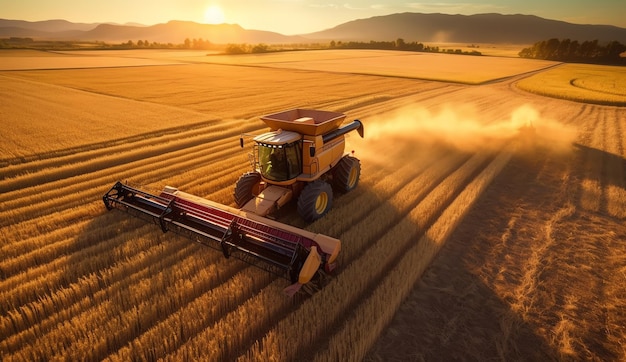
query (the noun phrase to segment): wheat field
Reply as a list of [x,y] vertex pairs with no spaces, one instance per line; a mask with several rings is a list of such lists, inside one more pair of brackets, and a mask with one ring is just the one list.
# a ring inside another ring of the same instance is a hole
[[[450,82],[421,80],[413,70],[415,60],[395,64],[405,76],[398,77],[376,67],[354,71],[349,62],[374,56],[368,52],[329,52],[308,58],[297,52],[298,65],[260,58],[215,62],[215,58],[186,54],[132,51],[101,54],[116,61],[85,63],[66,54],[49,55],[19,67],[2,56],[0,111],[4,126],[0,130],[0,355],[3,360],[320,360],[403,360],[440,356],[444,350],[452,357],[518,359],[533,355],[573,358],[624,358],[623,269],[626,251],[617,241],[625,239],[625,142],[620,122],[626,116],[625,109],[546,98],[517,90],[516,81],[553,64],[525,61],[495,70],[490,60],[465,79]],[[248,170],[247,149],[239,149],[239,134],[264,131],[258,116],[294,107],[335,110],[364,123],[366,138],[348,137],[348,146],[362,162],[362,177],[357,190],[337,197],[327,217],[306,225],[289,206],[275,215],[280,221],[338,238],[343,242],[338,269],[327,286],[312,296],[285,297],[281,290],[289,283],[234,259],[116,211],[107,212],[100,198],[119,179],[156,192],[167,185],[234,207],[233,186],[239,175]],[[480,325],[482,305],[497,302],[496,315]],[[519,128],[531,125],[536,133],[531,137],[520,136]],[[582,256],[569,250],[578,241],[584,246]],[[603,320],[595,317],[590,301],[604,312]],[[601,294],[582,289],[584,283],[594,283]],[[585,331],[604,328],[611,333],[587,335]],[[416,317],[423,329],[402,323]],[[394,52],[382,52],[390,69]],[[481,285],[468,292],[450,286]],[[50,68],[40,66],[50,58],[56,60]],[[490,81],[482,85],[468,85],[477,79]],[[523,341],[540,340],[540,348]],[[424,68],[437,63],[425,58]],[[584,264],[571,271],[573,261]],[[480,335],[469,327],[482,326]]]
[[626,70],[619,66],[607,66],[583,64],[563,64],[548,71],[539,73],[520,81],[519,87],[527,91],[548,96],[590,103],[622,106],[626,106]]

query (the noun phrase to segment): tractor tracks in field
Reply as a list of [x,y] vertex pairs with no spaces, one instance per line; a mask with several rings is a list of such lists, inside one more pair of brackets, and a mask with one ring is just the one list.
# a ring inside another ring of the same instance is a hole
[[[399,210],[401,219],[392,225],[386,234],[380,235],[374,245],[368,245],[365,250],[371,254],[371,250],[393,248],[393,251],[387,253],[386,259],[380,260],[376,268],[378,272],[373,274],[362,288],[361,293],[353,297],[351,303],[345,307],[344,313],[350,318],[360,305],[367,301],[377,286],[381,284],[383,279],[387,277],[389,272],[397,266],[407,253],[435,222],[460,194],[467,185],[478,176],[487,165],[494,159],[495,155],[490,152],[487,154],[478,154],[464,160],[458,160],[450,164],[454,166],[447,170],[448,173],[430,178],[431,183],[417,199],[413,200],[412,205],[407,210]],[[309,352],[319,351],[321,347],[326,347],[332,334],[321,334],[322,338]],[[403,233],[409,233],[402,242],[395,242],[388,236],[398,229]],[[346,320],[338,320],[329,330],[336,333]],[[402,225],[401,220],[410,219],[409,215],[414,213],[419,219],[412,219],[408,224]]]
[[[71,207],[80,205],[86,200],[99,199],[103,191],[93,187],[102,186],[102,182],[112,185],[114,181],[130,179],[143,184],[162,179],[168,175],[178,174],[186,168],[194,168],[200,165],[214,162],[232,154],[228,147],[223,147],[233,140],[216,135],[211,136],[200,136],[196,139],[178,141],[165,144],[163,148],[157,146],[156,150],[148,149],[149,157],[144,156],[140,149],[139,153],[143,156],[139,157],[122,153],[110,160],[92,160],[95,166],[88,163],[85,167],[94,169],[87,173],[81,171],[82,165],[67,165],[64,170],[59,170],[60,174],[54,173],[52,179],[48,182],[44,182],[28,187],[20,187],[14,190],[0,195],[0,204],[12,213],[12,219],[0,220],[0,226],[6,226],[48,213],[59,207]],[[36,179],[48,177],[34,173],[23,177]],[[221,150],[214,152],[206,152],[207,144]],[[22,180],[16,179],[17,184]]]
[[[485,152],[467,159],[458,159],[445,167],[437,163],[432,168],[443,167],[446,171],[438,177],[431,173],[429,176],[432,188],[426,187],[422,195],[414,195],[402,209],[396,210],[397,216],[385,224],[383,233],[364,233],[372,236],[359,242],[346,234],[340,235],[347,247],[354,248],[353,242],[357,244],[357,250],[345,250],[347,256],[352,255],[351,260],[346,260],[345,266],[327,288],[333,289],[326,295],[344,294],[346,289],[350,290],[348,299],[333,298],[331,304],[335,307],[329,312],[336,317],[328,316],[329,324],[319,325],[320,330],[310,332],[315,338],[296,348],[300,357],[303,349],[310,355],[314,355],[317,351],[326,350],[329,342],[347,321],[351,319],[352,311],[363,303],[368,303],[375,285],[388,276],[389,272],[422,235],[434,224],[443,211],[461,194],[462,190],[493,161],[497,153]],[[271,331],[281,332],[280,324],[289,323],[290,317],[273,327]],[[411,186],[420,188],[418,181],[409,181],[405,191],[410,191]],[[313,306],[305,305],[303,313]],[[370,213],[373,222],[377,217]],[[285,357],[290,360],[296,356]],[[454,159],[454,154],[448,156]],[[304,304],[311,303],[305,300]],[[364,235],[363,230],[360,235]],[[256,358],[248,355],[252,359]]]
[[[325,218],[308,226],[288,215],[278,219],[316,232],[327,233],[342,240],[341,264],[327,288],[314,295],[288,300],[279,293],[286,282],[232,259],[226,261],[218,251],[203,249],[181,238],[161,233],[157,226],[126,220],[127,214],[106,213],[99,199],[114,180],[124,179],[158,188],[165,182],[216,201],[232,192],[232,175],[246,169],[245,155],[234,152],[229,144],[242,131],[258,130],[253,126],[217,122],[209,121],[124,139],[46,154],[40,159],[16,161],[0,170],[15,170],[0,181],[0,205],[9,211],[0,226],[23,241],[4,240],[0,251],[11,249],[13,260],[0,263],[2,274],[0,289],[11,303],[0,326],[11,336],[7,343],[25,356],[45,356],[46,345],[58,340],[67,343],[47,356],[121,360],[139,357],[169,356],[173,359],[201,356],[211,359],[254,358],[260,350],[288,351],[281,358],[291,360],[303,355],[315,357],[332,349],[348,327],[358,322],[360,311],[369,311],[384,297],[385,289],[403,275],[424,249],[429,252],[423,261],[427,266],[436,247],[445,241],[446,231],[432,237],[431,229],[449,227],[467,211],[466,196],[494,164],[504,161],[502,149],[467,153],[438,145],[417,150],[417,142],[374,143],[375,151],[394,160],[390,165],[364,160],[362,183],[351,193],[337,196],[337,203]],[[404,90],[401,95],[370,92],[358,97],[339,97],[322,105],[368,117],[423,102],[426,108],[437,107],[443,98],[454,94],[454,100],[462,100],[473,86],[439,83],[426,87],[419,80],[414,88]],[[67,324],[75,327],[76,337],[64,337]],[[292,343],[294,327],[305,336]],[[499,96],[492,96],[478,105],[482,109]],[[500,116],[504,111],[489,111],[487,116]],[[93,351],[80,347],[95,341]],[[431,157],[417,158],[422,153]]]
[[[45,154],[41,159],[24,160],[21,164],[14,164],[0,169],[0,193],[5,194],[12,191],[85,174],[165,154],[209,144],[216,143],[224,144],[232,141],[220,131],[224,126],[218,125],[213,120],[190,128],[183,127],[174,129],[165,133],[158,132],[116,141],[112,143],[105,143]],[[234,125],[229,135],[233,138],[239,133],[253,131],[259,128],[255,126]]]
[[[444,261],[436,261],[434,271],[427,275],[427,283],[414,292],[404,313],[408,320],[411,314],[420,314],[404,324],[395,321],[377,345],[371,360],[399,358],[402,353],[416,353],[422,359],[437,358],[452,359],[461,355],[484,359],[478,356],[496,356],[501,359],[514,359],[522,355],[537,359],[590,359],[611,360],[623,358],[622,344],[624,333],[622,317],[617,310],[623,307],[623,271],[625,230],[618,215],[610,215],[618,208],[608,206],[620,198],[607,194],[624,188],[626,165],[624,158],[624,138],[616,124],[624,110],[618,108],[568,103],[565,109],[557,108],[565,123],[579,128],[578,137],[569,150],[554,149],[540,142],[534,147],[514,155],[509,164],[471,213],[467,223],[462,223],[455,233],[453,245],[445,252]],[[474,331],[488,334],[465,343],[461,350],[440,337],[442,322],[452,324],[458,329],[451,334],[451,338],[465,338]],[[417,336],[410,348],[398,347],[403,351],[396,354],[384,345],[403,336]],[[465,297],[464,285],[475,285],[483,294]],[[547,105],[559,105],[558,101],[546,100]],[[495,341],[494,351],[484,351]],[[485,318],[493,318],[495,323],[486,322]],[[450,352],[441,350],[450,347]]]
[[[346,267],[359,258],[389,229],[393,228],[403,216],[402,212],[391,206],[394,198],[398,198],[413,182],[406,183],[402,180],[413,180],[418,179],[428,170],[435,167],[435,157],[405,164],[392,174],[386,173],[379,168],[371,176],[373,181],[361,183],[357,189],[345,195],[340,195],[342,202],[346,198],[352,201],[340,203],[333,208],[326,217],[310,225],[307,229],[331,235],[337,235],[342,241],[342,251],[338,262],[339,266],[333,273],[333,278],[340,277]],[[251,341],[249,345],[241,350],[247,350],[253,347],[254,342],[261,339],[277,325],[269,322]],[[282,313],[282,319],[288,316],[298,306],[292,305],[289,310]],[[456,158],[458,163],[467,156],[454,155],[447,158]],[[300,302],[307,302],[311,297],[302,296],[296,299]],[[408,211],[417,201],[411,200],[404,212]],[[368,238],[362,239],[364,229],[368,229]],[[423,194],[428,193],[424,190],[416,190]],[[365,172],[375,167],[366,167]],[[348,226],[342,229],[338,224]],[[228,357],[236,358],[238,354]],[[372,230],[372,224],[377,225]],[[435,180],[427,180],[434,183]],[[337,224],[336,220],[342,220]]]
[[[259,321],[253,328],[256,332],[252,333],[250,340],[252,342],[261,339],[274,325],[271,318],[265,316],[263,321]],[[333,214],[343,214],[348,209],[350,209],[349,204],[339,204],[337,208],[333,208],[327,218],[321,220],[316,224],[313,225],[309,228],[314,230],[320,227],[325,228],[320,223],[333,217]],[[279,312],[272,312],[275,316],[281,319],[285,318],[298,305],[290,303],[287,309],[283,309]],[[223,358],[230,359],[235,358],[241,351],[251,347],[251,345],[236,349],[236,351],[230,353],[226,352],[220,354]],[[386,180],[385,178],[375,181],[375,187],[391,182],[400,185],[395,179],[394,175],[387,175]],[[406,165],[398,172],[412,174],[419,173],[421,168],[416,168],[410,165]],[[379,210],[385,202],[374,201],[371,205],[374,209],[384,213],[385,212]],[[349,232],[358,232],[359,227],[356,225],[352,225],[341,235],[345,236]],[[353,198],[351,193],[341,197],[349,198],[353,200],[370,200],[362,195]],[[272,285],[275,293],[276,279],[261,288],[264,290]],[[394,195],[397,190],[385,188],[387,197]],[[374,212],[371,208],[367,209],[357,208],[357,212],[365,211]],[[203,332],[193,339],[201,340],[206,332]],[[373,177],[383,173],[379,170],[372,173]],[[237,309],[233,309],[231,313],[238,314]],[[306,298],[297,298],[298,301],[308,300]],[[364,187],[363,185],[353,192],[356,192]],[[366,173],[368,168],[365,168]],[[395,174],[396,178],[399,175]]]

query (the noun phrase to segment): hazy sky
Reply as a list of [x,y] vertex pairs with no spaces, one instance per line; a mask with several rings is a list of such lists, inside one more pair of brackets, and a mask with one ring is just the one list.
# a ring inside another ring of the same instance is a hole
[[32,21],[54,19],[63,19],[75,22],[113,22],[122,23],[133,22],[149,25],[175,20],[188,20],[202,23],[221,22],[238,24],[247,29],[268,30],[288,35],[301,34],[328,29],[345,22],[356,19],[402,12],[461,14],[466,15],[491,12],[506,14],[528,14],[580,24],[605,24],[626,27],[626,0],[437,0],[433,1],[371,0],[275,0],[107,0],[103,1],[87,0],[0,0],[0,18]]

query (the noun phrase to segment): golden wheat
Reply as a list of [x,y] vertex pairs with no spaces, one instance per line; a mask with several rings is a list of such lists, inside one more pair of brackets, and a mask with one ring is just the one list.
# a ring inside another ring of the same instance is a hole
[[[383,329],[389,322],[402,301],[408,293],[455,228],[485,189],[498,174],[506,164],[511,156],[511,150],[506,150],[496,157],[451,203],[432,226],[425,232],[423,236],[404,253],[401,259],[387,275],[377,286],[370,297],[359,305],[358,310],[353,311],[348,319],[340,330],[330,338],[329,347],[316,353],[316,360],[323,361],[333,360],[362,359]],[[421,218],[421,213],[413,210],[407,218]]]
[[565,99],[602,104],[617,105],[626,105],[626,94],[624,85],[626,84],[626,72],[623,67],[581,64],[564,64],[557,67],[522,80],[517,84],[520,88],[530,92]]
[[[486,124],[508,114],[519,101],[506,99],[497,107],[492,104],[503,97],[500,88],[478,88],[398,78],[345,74],[353,70],[386,75],[393,62],[409,76],[420,76],[412,66],[416,54],[400,62],[396,54],[381,52],[372,55],[386,62],[383,70],[374,63],[360,63],[369,69],[348,69],[347,57],[368,52],[311,53],[309,60],[290,53],[269,55],[265,67],[206,64],[154,67],[25,71],[0,73],[6,87],[17,87],[9,101],[19,105],[10,122],[22,122],[27,116],[36,120],[32,130],[23,125],[0,135],[14,138],[0,146],[0,254],[0,298],[4,301],[0,318],[0,355],[3,360],[72,359],[83,360],[198,360],[293,360],[297,359],[350,360],[362,358],[454,228],[508,160],[508,151],[495,155],[481,147],[465,152],[412,132],[375,137],[377,127],[368,128],[368,116],[406,130],[412,129],[390,117],[390,111],[420,102],[428,109],[454,99],[459,105],[475,102]],[[281,292],[288,282],[209,249],[118,212],[106,212],[101,197],[116,180],[129,180],[157,193],[167,185],[232,206],[233,185],[239,175],[249,169],[247,150],[238,149],[238,134],[265,129],[257,116],[296,106],[340,110],[366,123],[366,143],[350,137],[348,144],[362,160],[362,179],[356,191],[335,197],[335,204],[327,217],[307,226],[287,208],[278,215],[279,220],[342,239],[341,263],[326,288],[310,297],[285,298]],[[617,217],[623,183],[602,184],[596,163],[609,155],[590,152],[585,155],[585,176],[593,181],[581,200],[590,210],[601,211],[604,204],[593,203],[594,191],[606,198],[606,210]],[[588,145],[616,155],[625,144],[607,135],[619,125],[620,112],[591,129]],[[547,65],[507,62],[508,66],[483,72],[475,79],[466,75],[463,81],[476,82]],[[37,143],[54,129],[52,122],[70,128],[66,134],[54,133],[51,145]],[[296,56],[295,70],[280,66],[279,60]],[[329,55],[336,56],[333,77],[318,70],[330,70]],[[26,102],[36,103],[42,110],[25,109]],[[422,65],[436,74],[434,65],[427,62]],[[35,131],[32,140],[20,132]],[[443,63],[457,58],[435,57]],[[443,78],[457,75],[438,73]],[[610,178],[619,178],[619,169]]]

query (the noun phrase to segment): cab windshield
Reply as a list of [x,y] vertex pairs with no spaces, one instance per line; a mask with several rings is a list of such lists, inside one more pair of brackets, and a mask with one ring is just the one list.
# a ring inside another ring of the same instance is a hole
[[275,181],[285,181],[296,177],[301,174],[302,170],[301,159],[301,141],[283,145],[275,145],[258,143],[260,173],[267,179]]

